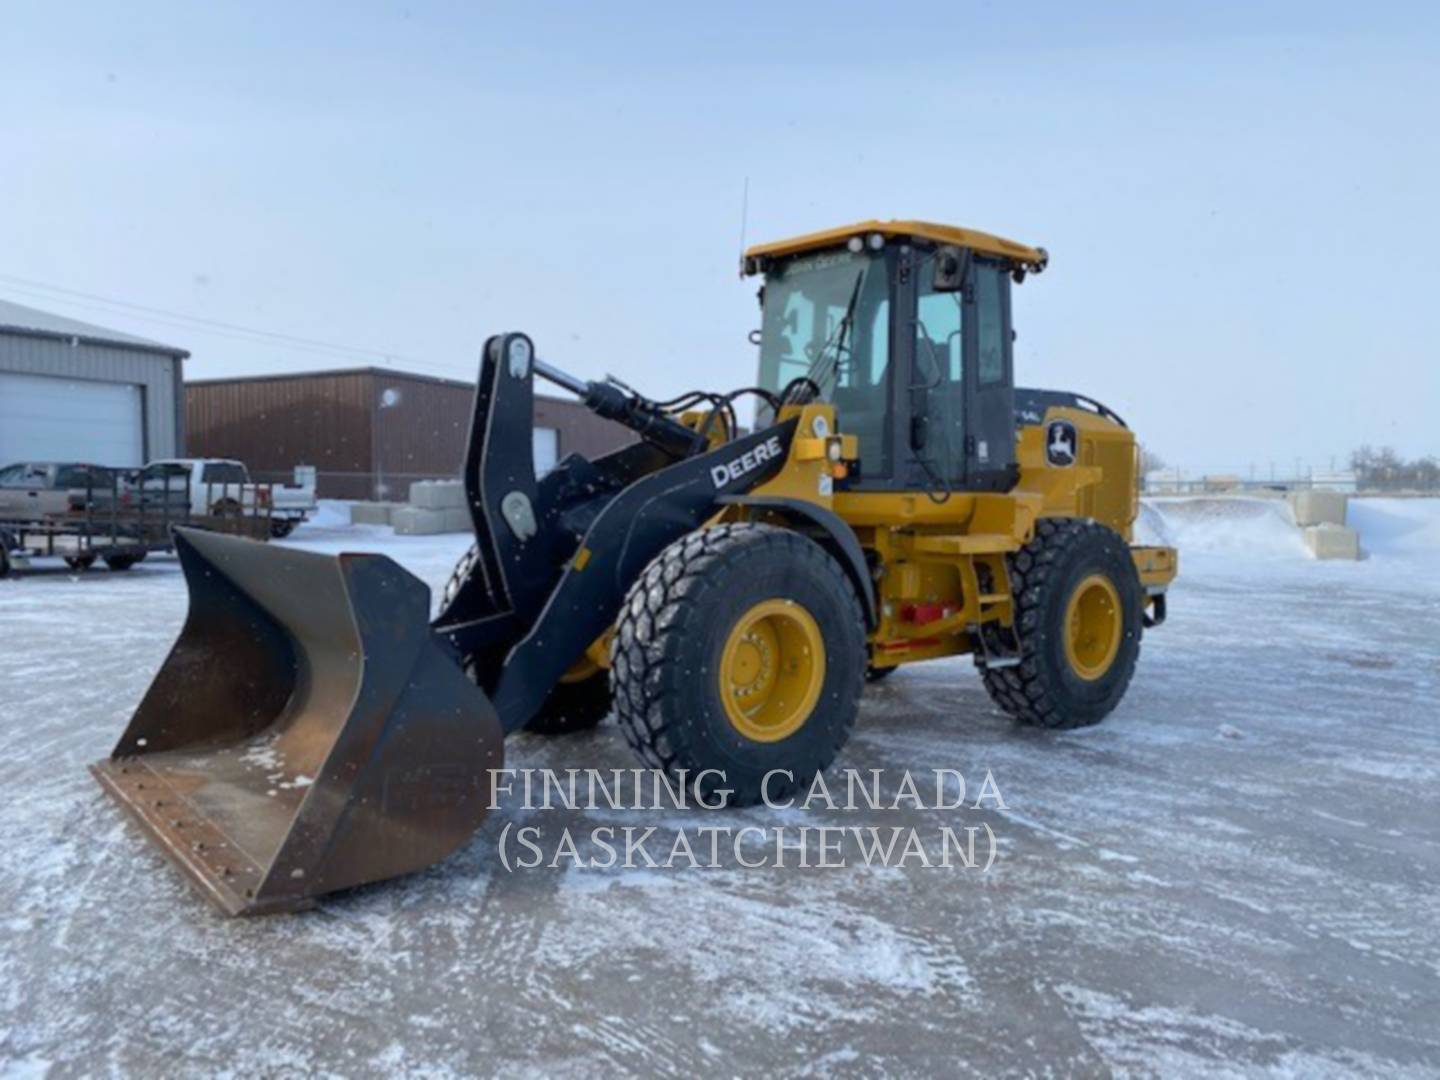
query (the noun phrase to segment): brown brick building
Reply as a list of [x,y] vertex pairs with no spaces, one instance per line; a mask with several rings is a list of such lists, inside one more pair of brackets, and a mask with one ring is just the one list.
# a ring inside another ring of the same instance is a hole
[[[473,383],[372,367],[367,368],[196,381],[186,383],[186,443],[189,456],[234,458],[245,462],[257,481],[289,481],[295,465],[313,465],[319,470],[318,493],[326,498],[404,500],[411,481],[458,476],[462,466],[471,415]],[[537,395],[535,410],[535,459],[542,470],[573,451],[593,457],[631,441],[628,431],[595,416],[578,402]]]

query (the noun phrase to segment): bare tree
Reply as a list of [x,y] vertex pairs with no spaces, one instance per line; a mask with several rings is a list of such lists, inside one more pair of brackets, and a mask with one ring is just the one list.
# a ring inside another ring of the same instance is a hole
[[1390,447],[1374,448],[1364,444],[1350,455],[1350,465],[1356,476],[1358,487],[1365,490],[1380,490],[1431,491],[1440,490],[1440,463],[1431,455],[1411,461],[1404,460]]

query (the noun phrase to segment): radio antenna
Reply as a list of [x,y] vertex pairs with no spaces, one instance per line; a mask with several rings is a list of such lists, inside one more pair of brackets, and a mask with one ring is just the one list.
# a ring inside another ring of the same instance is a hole
[[744,277],[744,253],[746,249],[746,238],[748,215],[748,197],[749,179],[748,174],[744,179],[742,191],[742,205],[740,227],[740,257],[739,261],[741,277]]

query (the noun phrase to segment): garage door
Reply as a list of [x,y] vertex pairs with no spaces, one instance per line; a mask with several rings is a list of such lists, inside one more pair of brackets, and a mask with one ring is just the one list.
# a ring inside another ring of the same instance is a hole
[[550,471],[556,466],[558,457],[558,430],[550,428],[536,427],[533,431],[532,443],[534,463],[537,476],[542,476]]
[[18,461],[77,461],[124,467],[144,465],[142,393],[139,386],[68,379],[60,377],[0,373],[0,464]]

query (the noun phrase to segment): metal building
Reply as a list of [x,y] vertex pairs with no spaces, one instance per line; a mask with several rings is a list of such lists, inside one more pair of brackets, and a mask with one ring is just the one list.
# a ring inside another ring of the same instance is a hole
[[[234,458],[245,462],[256,480],[288,482],[297,464],[318,468],[318,493],[325,498],[405,500],[411,481],[458,476],[462,468],[475,384],[379,367],[195,381],[186,384],[188,450],[193,456]],[[543,472],[572,451],[594,457],[631,441],[628,431],[597,417],[578,402],[536,396],[534,449],[537,468]]]
[[0,299],[0,465],[18,461],[79,461],[121,467],[138,467],[153,459],[176,456],[184,450],[183,362],[190,354],[185,350],[5,301]]

